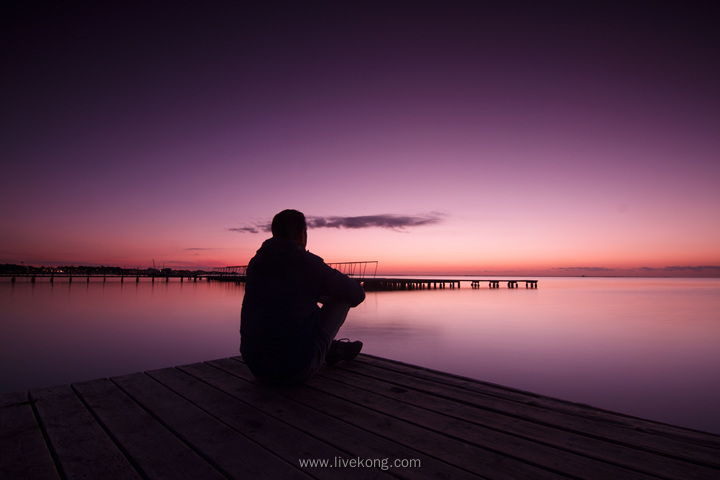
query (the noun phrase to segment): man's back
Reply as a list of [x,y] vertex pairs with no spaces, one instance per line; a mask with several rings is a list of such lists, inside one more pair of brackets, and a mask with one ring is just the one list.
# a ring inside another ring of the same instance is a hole
[[316,353],[316,333],[318,326],[318,302],[324,296],[356,306],[364,300],[365,294],[358,282],[327,266],[321,258],[308,252],[298,243],[282,238],[274,237],[265,241],[248,265],[245,294],[241,317],[241,352],[245,361],[257,376],[270,378],[290,376],[308,364]]

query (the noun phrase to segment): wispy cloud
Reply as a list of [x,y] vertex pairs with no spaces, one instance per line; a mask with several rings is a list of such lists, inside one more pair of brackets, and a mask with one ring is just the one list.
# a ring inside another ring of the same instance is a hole
[[553,270],[559,270],[567,272],[608,272],[616,270],[614,269],[604,267],[554,267]]
[[699,272],[706,272],[711,271],[720,272],[720,266],[666,266],[663,270],[670,272],[686,271]]
[[379,215],[374,215],[347,217],[332,216],[330,217],[310,217],[307,219],[309,228],[343,228],[356,229],[376,227],[397,230],[402,230],[406,228],[436,224],[441,222],[441,217],[437,214],[429,214],[412,216],[408,215],[381,214]]
[[[345,228],[349,229],[382,228],[400,231],[404,231],[408,228],[437,224],[443,221],[442,215],[435,213],[430,214],[414,215],[380,214],[376,215],[356,216],[307,216],[306,220],[309,228],[334,228],[338,229]],[[240,233],[257,233],[270,231],[270,223],[258,222],[250,225],[228,228],[229,231]]]
[[262,231],[270,231],[270,224],[257,223],[255,226],[233,227],[226,229],[229,231],[240,233],[254,233],[252,234],[258,233]]

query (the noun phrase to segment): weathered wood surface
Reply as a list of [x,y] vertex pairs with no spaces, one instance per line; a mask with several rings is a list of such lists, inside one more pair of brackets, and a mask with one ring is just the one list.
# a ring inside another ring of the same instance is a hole
[[[452,479],[456,478],[711,479],[720,478],[720,436],[640,419],[362,354],[356,361],[324,369],[304,387],[270,388],[257,384],[239,357],[0,396],[0,479],[206,479],[239,478],[305,479],[364,478]],[[307,460],[328,461],[327,467],[300,464]]]

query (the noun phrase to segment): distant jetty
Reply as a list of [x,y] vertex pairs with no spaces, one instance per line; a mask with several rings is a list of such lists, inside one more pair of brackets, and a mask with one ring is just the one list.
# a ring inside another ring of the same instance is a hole
[[201,270],[196,270],[161,268],[149,268],[145,269],[103,266],[78,266],[40,267],[21,265],[5,264],[0,266],[0,277],[9,278],[13,284],[19,278],[28,278],[33,284],[39,278],[48,279],[52,284],[56,279],[67,280],[69,284],[75,279],[81,279],[89,283],[91,279],[100,279],[104,282],[111,278],[119,278],[122,283],[127,278],[138,283],[141,278],[150,278],[154,283],[155,279],[168,281],[172,278],[178,278],[181,282],[186,279],[196,281],[201,278],[206,278],[209,273]]
[[56,280],[65,280],[69,283],[72,283],[74,279],[90,283],[91,279],[105,282],[109,279],[119,279],[122,284],[126,279],[139,283],[141,278],[149,278],[154,284],[155,280],[168,282],[172,278],[178,279],[182,282],[185,280],[197,282],[200,278],[209,278],[209,273],[182,273],[178,272],[166,273],[149,273],[145,271],[134,273],[74,273],[70,272],[50,273],[30,273],[8,274],[0,274],[0,277],[10,278],[11,283],[15,283],[18,278],[25,278],[29,279],[31,283],[35,283],[38,278],[43,278],[48,279],[51,284]]
[[[74,279],[89,283],[91,279],[105,282],[109,279],[119,279],[122,284],[126,279],[138,283],[142,279],[148,279],[152,282],[159,281],[169,282],[170,279],[179,279],[180,283],[186,280],[196,282],[202,279],[225,282],[246,283],[247,265],[237,266],[216,267],[210,272],[198,270],[194,271],[150,268],[146,269],[127,269],[115,267],[60,267],[56,268],[11,266],[16,268],[0,270],[0,277],[10,278],[13,284],[19,278],[27,278],[32,284],[39,278],[47,279],[51,284],[56,280],[63,280],[72,283]],[[493,290],[505,285],[512,290],[524,284],[526,289],[537,289],[539,280],[511,278],[502,279],[492,278],[471,278],[421,277],[413,278],[400,276],[394,277],[376,277],[378,261],[328,263],[328,265],[360,282],[366,291],[390,291],[440,289],[460,289],[462,283],[469,283],[471,288],[478,289],[486,285]]]
[[[434,278],[376,277],[377,261],[368,261],[366,262],[355,262],[329,263],[330,266],[346,274],[360,282],[366,291],[414,290],[437,289],[447,289],[461,288],[461,282],[470,283],[472,288],[479,288],[486,283],[490,289],[499,288],[503,284],[512,289],[517,288],[523,283],[527,289],[536,289],[539,281],[535,279],[492,279],[464,278],[460,279]],[[207,276],[208,280],[225,281],[244,283],[246,279],[247,266],[230,266],[215,268],[212,273]]]
[[448,288],[452,289],[461,287],[461,282],[469,282],[472,288],[480,288],[482,284],[488,284],[489,288],[499,288],[502,283],[506,284],[508,288],[518,288],[519,283],[524,283],[526,288],[537,288],[538,280],[524,279],[430,279],[422,278],[418,279],[400,278],[371,278],[360,281],[366,291],[403,290],[443,289]]

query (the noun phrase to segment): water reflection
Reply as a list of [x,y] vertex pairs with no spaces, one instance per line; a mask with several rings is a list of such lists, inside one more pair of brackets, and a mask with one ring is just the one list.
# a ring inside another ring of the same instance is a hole
[[139,371],[237,354],[237,334],[242,291],[240,287],[230,284],[215,285],[176,282],[165,284],[119,282],[61,283],[56,280],[54,284],[48,282],[0,284],[4,314],[0,330],[4,343],[0,356],[3,365],[14,365],[2,378],[2,391],[18,390]]
[[[659,420],[720,432],[720,417],[715,411],[720,398],[720,329],[717,314],[720,309],[720,286],[718,280],[614,279],[543,281],[539,290],[457,290],[406,292],[379,292],[369,295],[368,300],[378,302],[364,309],[362,305],[341,332],[345,336],[364,339],[366,352],[501,384]],[[401,331],[397,325],[410,325],[419,331],[418,335],[407,334],[395,341],[386,332]]]
[[[539,289],[453,289],[395,292],[369,292],[366,301],[351,312],[339,335],[364,341],[364,352],[631,414],[720,433],[720,335],[720,280],[650,279],[574,279],[541,279]],[[5,392],[110,376],[236,355],[239,342],[239,315],[244,287],[228,283],[161,281],[121,282],[117,281],[36,282],[0,283],[0,302],[2,308],[0,360],[4,368],[0,391]]]

